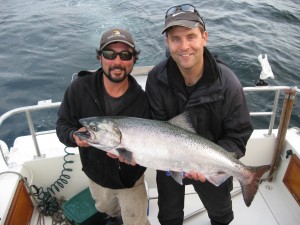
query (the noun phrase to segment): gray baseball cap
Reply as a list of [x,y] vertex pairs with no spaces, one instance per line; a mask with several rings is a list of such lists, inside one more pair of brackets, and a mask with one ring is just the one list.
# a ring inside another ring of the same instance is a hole
[[197,13],[193,12],[178,11],[173,14],[166,17],[165,22],[165,26],[163,32],[162,30],[162,34],[169,28],[173,26],[181,26],[189,28],[195,28],[201,26],[205,29],[204,21],[202,19]]
[[100,51],[108,45],[115,42],[122,42],[128,45],[133,48],[135,48],[135,46],[134,41],[131,34],[127,31],[123,29],[117,28],[112,28],[114,29],[110,29],[103,33],[103,34],[100,41]]

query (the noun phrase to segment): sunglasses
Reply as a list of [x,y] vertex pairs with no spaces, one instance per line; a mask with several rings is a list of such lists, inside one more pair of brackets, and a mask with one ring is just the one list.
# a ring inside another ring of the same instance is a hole
[[127,51],[117,52],[113,50],[102,50],[101,53],[104,58],[108,60],[112,60],[116,59],[116,58],[119,54],[120,59],[124,61],[128,61],[131,60],[134,55],[134,53],[129,51]]
[[200,22],[201,22],[204,29],[205,31],[205,24],[203,19],[200,15],[198,11],[196,10],[195,6],[194,6],[190,4],[184,4],[180,5],[174,6],[170,8],[166,11],[165,19],[166,18],[173,15],[178,12],[190,12],[195,13],[199,16],[200,20]]

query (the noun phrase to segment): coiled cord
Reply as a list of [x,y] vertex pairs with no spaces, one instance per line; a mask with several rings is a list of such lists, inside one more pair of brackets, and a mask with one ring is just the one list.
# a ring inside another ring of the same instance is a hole
[[59,202],[55,196],[55,191],[59,193],[60,189],[64,188],[64,185],[68,184],[68,180],[72,177],[69,175],[65,173],[67,172],[71,172],[74,170],[72,169],[67,167],[68,164],[74,163],[74,161],[72,160],[67,160],[68,156],[75,155],[74,153],[70,153],[67,151],[67,147],[65,147],[64,150],[66,154],[64,157],[64,160],[63,169],[60,176],[54,183],[49,186],[51,187],[47,187],[46,191],[41,187],[39,188],[35,185],[31,185],[30,188],[31,191],[33,196],[39,201],[38,208],[40,212],[41,213],[46,216],[53,216],[61,207],[61,201]]

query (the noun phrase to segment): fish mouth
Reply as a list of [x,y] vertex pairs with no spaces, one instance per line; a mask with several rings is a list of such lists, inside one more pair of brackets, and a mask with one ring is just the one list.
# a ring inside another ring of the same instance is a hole
[[91,136],[89,132],[90,131],[75,131],[74,134],[75,135],[83,139],[89,139]]
[[93,139],[95,139],[93,134],[89,131],[88,130],[86,131],[75,131],[74,134],[75,135],[79,137],[80,139],[85,140],[91,143],[94,143]]

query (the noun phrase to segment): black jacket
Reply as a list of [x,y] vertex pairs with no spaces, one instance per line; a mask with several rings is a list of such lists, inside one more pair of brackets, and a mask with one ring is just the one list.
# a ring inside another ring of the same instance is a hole
[[195,89],[190,96],[187,94],[185,83],[177,65],[171,57],[163,61],[152,69],[149,73],[146,85],[146,90],[151,106],[151,118],[161,120],[168,120],[185,111],[189,111],[191,121],[197,133],[221,146],[228,151],[238,153],[237,158],[242,157],[245,153],[245,146],[253,131],[250,117],[242,87],[238,79],[230,69],[222,63],[214,58],[209,51],[205,47],[204,56],[204,72]]
[[[103,94],[104,87],[103,84],[103,73],[101,68],[95,72],[83,71],[79,72],[78,76],[70,85],[66,90],[65,95],[58,112],[58,118],[56,128],[57,136],[61,142],[70,147],[75,147],[77,146],[72,137],[73,132],[82,127],[78,120],[82,118],[97,116],[106,116],[105,104]],[[79,151],[83,170],[89,178],[101,186],[109,188],[116,189],[132,187],[137,180],[141,177],[146,168],[139,166],[131,166],[124,163],[120,163],[117,159],[113,159],[107,156],[105,152],[92,147],[86,148],[79,148]],[[145,93],[133,77],[129,75],[130,86],[124,96],[124,101],[115,115],[145,118],[149,118],[150,114],[149,103]]]

